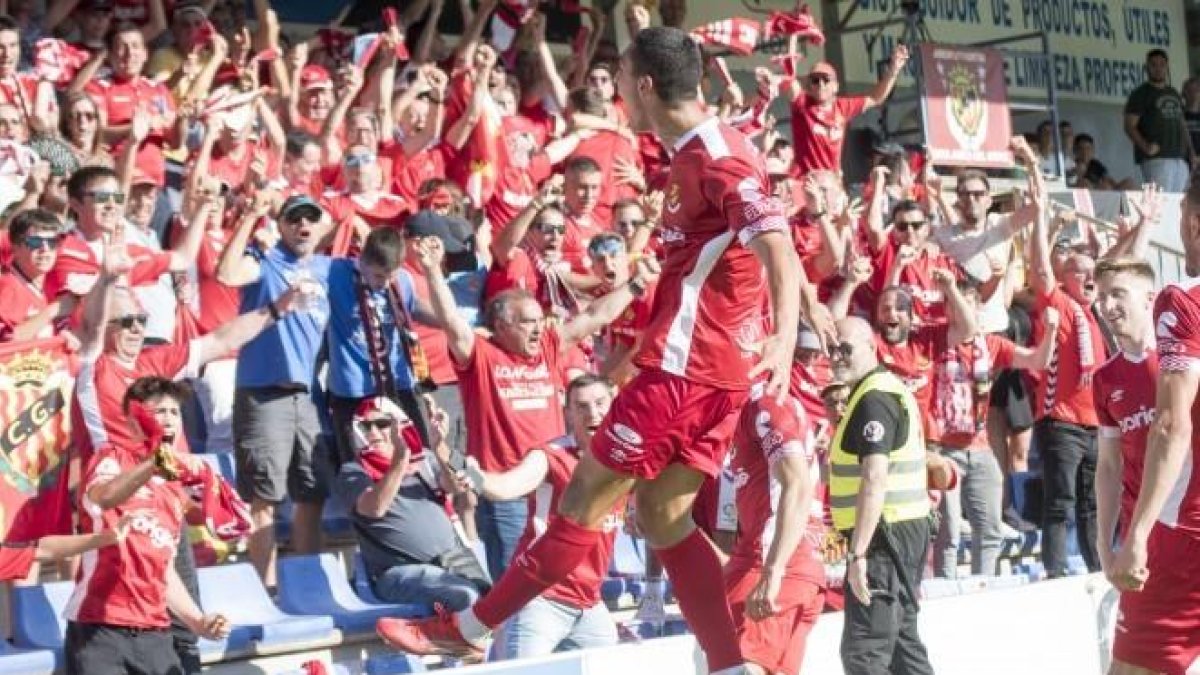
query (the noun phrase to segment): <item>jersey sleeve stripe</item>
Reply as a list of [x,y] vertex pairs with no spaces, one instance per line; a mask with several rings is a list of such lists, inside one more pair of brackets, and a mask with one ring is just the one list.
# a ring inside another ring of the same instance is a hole
[[1163,355],[1159,362],[1160,370],[1171,372],[1191,372],[1196,370],[1200,370],[1200,358],[1184,355]]

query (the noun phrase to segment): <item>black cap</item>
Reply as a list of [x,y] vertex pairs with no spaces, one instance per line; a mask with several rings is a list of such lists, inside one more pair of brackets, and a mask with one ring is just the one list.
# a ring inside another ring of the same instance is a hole
[[470,250],[468,241],[472,233],[470,225],[464,220],[441,215],[429,210],[422,210],[411,216],[405,223],[405,234],[409,237],[422,237],[435,236],[442,240],[445,252],[449,254],[463,253]]
[[306,194],[296,194],[286,199],[280,208],[278,218],[282,221],[288,221],[303,215],[303,213],[299,210],[303,209],[313,217],[309,220],[316,220],[321,218],[324,213],[323,209],[310,197]]

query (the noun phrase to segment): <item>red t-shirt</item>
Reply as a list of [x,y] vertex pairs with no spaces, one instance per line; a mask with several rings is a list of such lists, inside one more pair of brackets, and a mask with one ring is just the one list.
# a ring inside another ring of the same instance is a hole
[[[515,554],[519,555],[533,545],[546,530],[549,518],[558,511],[559,502],[579,461],[575,439],[567,434],[540,447],[548,462],[548,469],[544,480],[528,497],[528,514],[526,527],[517,545]],[[600,587],[606,577],[612,556],[616,530],[623,525],[624,500],[604,519],[600,541],[575,569],[565,578],[543,592],[544,598],[579,609],[591,608],[601,602]]]
[[540,100],[530,104],[521,103],[518,108],[517,115],[522,129],[534,135],[537,145],[542,148],[550,141],[553,136],[556,125],[556,117],[548,111]]
[[796,175],[802,176],[814,170],[825,169],[841,173],[840,159],[846,131],[851,120],[866,108],[866,97],[837,97],[827,109],[821,110],[805,93],[793,99],[791,106],[791,119]]
[[734,435],[730,466],[734,479],[738,524],[738,538],[730,557],[731,567],[762,568],[775,536],[781,484],[770,472],[772,465],[787,456],[802,456],[808,466],[813,495],[808,505],[808,523],[803,537],[788,561],[786,576],[825,586],[825,574],[821,552],[825,533],[822,502],[817,493],[821,481],[813,431],[798,400],[789,397],[781,406],[771,396],[762,396],[748,401],[741,413]]
[[750,346],[761,340],[767,328],[767,287],[761,265],[747,244],[757,235],[770,231],[786,232],[788,228],[781,203],[770,196],[765,167],[751,140],[713,117],[688,132],[677,143],[663,209],[662,237],[666,254],[651,320],[635,363],[639,368],[664,371],[709,386],[738,390],[749,388],[747,373],[755,358]]
[[[1069,297],[1058,287],[1036,299],[1032,325],[1032,343],[1039,345],[1045,330],[1042,314],[1047,307],[1056,307],[1061,318],[1056,340],[1055,354],[1045,374],[1038,380],[1035,414],[1036,418],[1049,417],[1064,422],[1093,427],[1099,426],[1093,399],[1092,387],[1085,386],[1083,376],[1086,371],[1094,372],[1106,359],[1106,347],[1101,329],[1090,311]],[[1091,366],[1082,362],[1081,335],[1085,331],[1089,338],[1085,348],[1090,354]],[[1046,402],[1049,398],[1052,404],[1047,410]]]
[[565,230],[562,251],[563,257],[571,264],[572,270],[581,273],[587,273],[591,266],[587,248],[592,238],[609,231],[598,218],[598,212],[594,211],[586,217],[567,214],[565,218]]
[[806,417],[812,425],[814,436],[822,448],[831,437],[831,430],[826,410],[820,392],[833,381],[831,364],[827,356],[820,355],[810,368],[797,361],[793,363],[790,393],[801,405]]
[[[1154,310],[1160,372],[1196,372],[1200,365],[1200,280],[1192,278],[1176,284],[1168,284],[1157,295]],[[1159,516],[1159,521],[1168,526],[1184,531],[1191,537],[1200,538],[1200,444],[1200,397],[1191,405],[1192,437],[1190,443],[1190,454]]]
[[40,83],[40,78],[33,73],[17,73],[8,79],[0,79],[0,103],[12,105],[18,108],[26,118],[34,116],[36,112],[36,105]]
[[[921,252],[916,260],[901,271],[898,285],[910,292],[913,298],[913,309],[915,317],[923,324],[946,322],[946,311],[944,294],[933,280],[932,274],[934,269],[943,269],[951,271],[957,279],[963,278],[963,272],[955,260],[939,250],[935,255],[927,249]],[[897,260],[900,245],[890,237],[887,242],[873,257],[874,273],[866,285],[870,296],[862,299],[866,307],[873,308],[886,283]]]
[[329,213],[332,220],[340,226],[346,226],[355,214],[363,219],[372,229],[386,226],[400,229],[403,225],[402,218],[409,210],[409,203],[402,198],[382,191],[374,198],[361,195],[328,192],[321,198],[321,203]]
[[[98,278],[101,270],[99,255],[103,252],[102,243],[88,244],[78,232],[72,232],[65,237],[60,244],[55,265],[47,275],[44,287],[47,298],[53,298],[65,291],[82,296],[88,293]],[[150,285],[158,282],[160,276],[169,270],[172,255],[168,252],[159,252],[132,244],[126,244],[126,252],[133,265],[127,276],[130,286]]]
[[[634,299],[624,311],[611,323],[604,330],[605,341],[610,347],[617,346],[632,348],[637,344],[640,337],[645,328],[650,322],[657,285],[648,286],[642,297]],[[597,293],[597,297],[607,293],[612,289],[605,288],[603,293]]]
[[24,580],[29,574],[36,559],[37,542],[27,542],[19,544],[6,544],[0,545],[0,581]]
[[65,612],[69,620],[81,623],[101,624],[142,629],[164,629],[171,623],[167,609],[167,576],[174,559],[188,501],[179,485],[154,476],[128,499],[115,507],[102,510],[87,498],[88,490],[136,467],[145,456],[139,440],[135,450],[110,446],[102,447],[87,464],[79,499],[81,528],[86,533],[97,533],[114,527],[124,514],[136,514],[127,537],[123,542],[84,553],[73,594]]
[[457,152],[448,144],[441,141],[437,141],[411,156],[404,156],[401,148],[393,165],[392,192],[410,204],[417,205],[420,187],[427,181],[433,179],[445,179],[447,175],[447,167],[457,158]]
[[1123,351],[1119,352],[1098,369],[1093,378],[1093,396],[1100,425],[1099,431],[1100,437],[1119,439],[1122,471],[1122,488],[1117,532],[1124,539],[1141,486],[1149,429],[1154,417],[1156,402],[1156,384],[1159,374],[1158,354],[1150,349],[1140,358],[1132,358]]
[[603,178],[598,202],[593,217],[599,226],[606,229],[611,228],[613,204],[620,199],[636,199],[640,194],[636,189],[628,185],[619,184],[613,173],[614,162],[619,159],[642,168],[641,156],[637,147],[623,134],[605,130],[597,133],[590,138],[580,141],[570,158],[583,157],[591,158],[599,164]]
[[256,157],[266,158],[268,175],[280,175],[282,158],[279,153],[264,141],[247,141],[243,147],[234,152],[222,152],[214,146],[208,172],[211,176],[232,187],[239,188],[245,183],[251,164]]
[[876,350],[881,363],[904,381],[906,386],[913,394],[922,409],[928,410],[931,404],[932,390],[933,363],[938,345],[946,345],[948,328],[946,324],[930,326],[912,327],[906,342],[902,344],[888,344],[880,335],[876,334]]
[[471,357],[464,363],[454,362],[458,373],[467,427],[471,431],[467,438],[467,453],[478,460],[484,471],[505,471],[518,464],[530,449],[550,438],[560,437],[565,427],[560,395],[564,388],[561,381],[560,360],[561,341],[555,329],[545,329],[542,334],[539,354],[530,358],[508,352],[481,336],[475,338]]
[[651,132],[641,132],[637,133],[639,155],[648,187],[651,191],[665,190],[668,183],[671,159],[667,150],[657,135]]
[[[20,325],[46,308],[48,303],[42,291],[34,286],[15,270],[9,270],[0,275],[0,343],[13,340],[13,333]],[[50,321],[35,338],[46,338],[53,337],[55,333],[54,322]]]
[[232,235],[232,230],[222,229],[217,230],[211,229],[204,236],[199,249],[196,262],[197,274],[197,291],[199,298],[200,308],[197,324],[202,335],[213,331],[237,317],[240,312],[240,290],[236,287],[230,287],[218,281],[217,274],[220,258]]
[[141,352],[133,367],[127,369],[110,354],[102,354],[93,361],[83,360],[76,380],[72,410],[72,440],[85,465],[95,449],[115,444],[122,447],[133,446],[140,442],[129,427],[129,421],[121,406],[129,385],[142,376],[158,376],[173,380],[198,376],[199,369],[198,354],[191,343],[145,347]]
[[[106,113],[109,127],[129,124],[138,108],[155,116],[175,113],[176,105],[170,90],[163,84],[142,76],[119,81],[113,78],[94,80],[86,86],[86,91]],[[138,151],[137,166],[154,178],[159,185],[163,185],[165,178],[165,167],[163,153],[166,129],[152,129]],[[114,156],[119,154],[125,141],[123,139],[112,146],[111,151]]]
[[529,166],[524,169],[518,169],[506,163],[501,171],[495,192],[484,208],[485,217],[492,225],[495,233],[499,233],[515,218],[518,213],[528,205],[537,194],[539,185],[553,174],[548,157],[543,153],[537,153],[530,158]]
[[946,331],[939,331],[939,337],[943,340],[936,346],[933,372],[932,405],[925,408],[925,425],[928,440],[951,448],[972,450],[989,448],[985,426],[989,396],[988,391],[994,372],[1011,367],[1016,347],[1010,340],[994,334],[981,335],[967,342],[952,346],[945,343]]
[[[444,331],[414,321],[412,326],[425,353],[430,370],[432,379],[439,385],[457,383],[458,378],[448,350],[448,339]],[[402,266],[409,272],[415,298],[426,302],[430,301],[430,291],[427,277],[420,266],[412,263],[406,258]]]

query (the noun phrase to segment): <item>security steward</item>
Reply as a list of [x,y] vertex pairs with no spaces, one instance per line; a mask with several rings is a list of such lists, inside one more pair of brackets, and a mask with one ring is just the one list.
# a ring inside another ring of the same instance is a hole
[[934,673],[917,630],[918,594],[930,536],[925,444],[917,402],[901,380],[878,363],[871,325],[859,318],[846,318],[837,323],[838,340],[832,358],[834,377],[852,388],[831,445],[830,495],[833,524],[847,538],[847,569],[844,625],[840,653],[846,675],[922,675]]

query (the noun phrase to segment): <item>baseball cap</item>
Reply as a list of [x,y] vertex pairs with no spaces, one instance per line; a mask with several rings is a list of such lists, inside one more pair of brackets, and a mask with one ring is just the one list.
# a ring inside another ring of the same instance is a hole
[[808,75],[823,74],[828,76],[831,78],[836,79],[838,74],[836,69],[829,61],[820,61],[813,66]]
[[301,71],[300,77],[301,89],[306,90],[317,88],[332,88],[333,85],[331,77],[327,69],[317,64],[307,64]]
[[470,225],[460,219],[443,216],[428,210],[422,210],[411,216],[405,223],[405,232],[407,237],[424,237],[435,236],[442,240],[445,252],[449,254],[463,253],[471,250],[466,242],[470,232]]
[[153,185],[157,186],[159,184],[152,176],[138,168],[135,167],[130,182],[130,186],[143,185]]
[[279,220],[284,221],[288,221],[300,217],[306,217],[311,220],[318,220],[324,213],[323,209],[310,197],[306,194],[296,194],[285,200],[279,211]]
[[171,13],[172,17],[177,17],[184,14],[191,13],[197,14],[203,18],[207,19],[207,14],[202,3],[195,0],[182,0],[174,6]]

